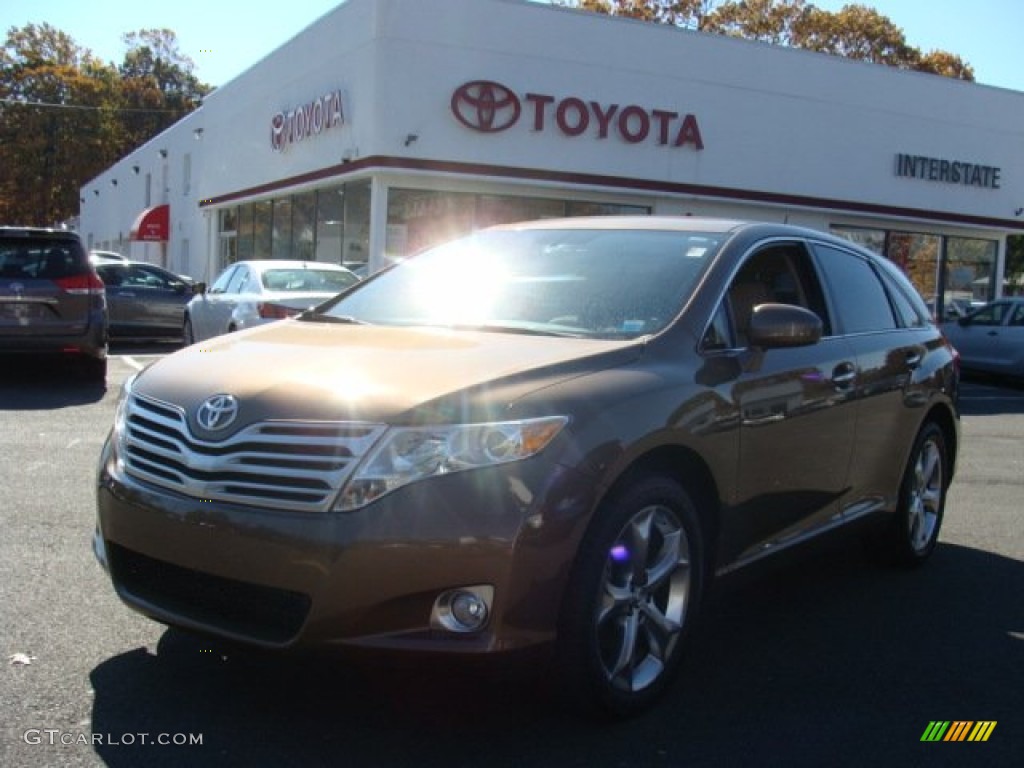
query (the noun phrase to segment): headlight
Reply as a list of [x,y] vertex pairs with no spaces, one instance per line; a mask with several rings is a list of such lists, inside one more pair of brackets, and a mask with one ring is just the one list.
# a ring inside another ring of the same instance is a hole
[[124,469],[123,454],[124,442],[127,434],[128,404],[133,385],[138,374],[134,374],[127,379],[122,386],[116,408],[113,427],[113,453],[116,463],[116,468],[119,473],[123,473]]
[[361,507],[406,484],[430,477],[476,468],[513,462],[533,456],[545,448],[567,423],[567,416],[555,416],[518,421],[426,427],[393,428],[365,458],[342,490],[334,506],[334,511],[348,511]]

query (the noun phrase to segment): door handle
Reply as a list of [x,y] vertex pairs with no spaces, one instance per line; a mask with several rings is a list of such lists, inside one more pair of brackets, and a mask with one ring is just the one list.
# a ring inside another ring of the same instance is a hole
[[853,385],[856,378],[856,371],[855,367],[852,363],[846,362],[838,365],[833,369],[831,379],[834,385],[838,388],[848,388]]

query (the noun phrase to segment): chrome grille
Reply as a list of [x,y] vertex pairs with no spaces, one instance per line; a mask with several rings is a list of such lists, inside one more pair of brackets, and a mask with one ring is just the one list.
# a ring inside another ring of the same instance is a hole
[[128,401],[126,438],[122,450],[126,473],[134,479],[199,499],[249,505],[271,509],[310,512],[326,511],[351,472],[384,431],[385,425],[348,422],[266,421],[252,424],[219,443],[193,437],[182,408],[133,394]]

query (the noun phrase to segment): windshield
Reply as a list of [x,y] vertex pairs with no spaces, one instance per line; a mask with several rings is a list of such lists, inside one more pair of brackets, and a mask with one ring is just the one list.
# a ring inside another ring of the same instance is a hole
[[266,270],[262,273],[261,280],[264,288],[271,291],[280,292],[322,292],[337,293],[357,282],[358,277],[349,271],[329,270],[310,268],[279,268]]
[[698,277],[719,246],[722,235],[676,231],[551,229],[486,231],[427,251],[402,263],[319,310],[320,318],[388,325],[421,325],[613,339],[628,339],[657,332],[666,326],[682,308]]

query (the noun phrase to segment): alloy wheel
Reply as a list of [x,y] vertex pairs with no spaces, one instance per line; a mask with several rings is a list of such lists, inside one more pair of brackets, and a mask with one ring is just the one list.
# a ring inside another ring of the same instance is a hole
[[691,580],[691,562],[690,543],[684,528],[672,510],[662,505],[652,505],[641,509],[627,521],[608,553],[597,611],[596,624],[600,660],[609,684],[617,690],[636,692],[645,689],[660,678],[680,637],[690,602]]

